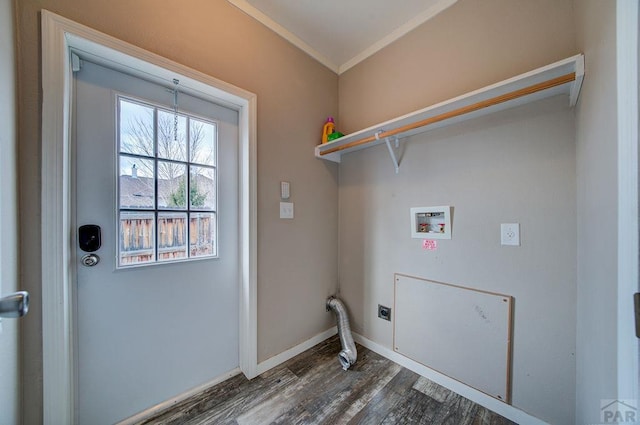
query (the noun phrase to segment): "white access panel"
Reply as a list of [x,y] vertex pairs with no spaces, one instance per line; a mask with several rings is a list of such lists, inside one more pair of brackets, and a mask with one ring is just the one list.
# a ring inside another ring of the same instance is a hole
[[512,296],[492,293],[396,274],[395,285],[394,350],[411,359],[507,403],[511,403],[511,348]]

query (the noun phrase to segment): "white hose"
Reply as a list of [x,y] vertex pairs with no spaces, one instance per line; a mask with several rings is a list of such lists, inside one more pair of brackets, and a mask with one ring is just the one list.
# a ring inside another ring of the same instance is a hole
[[346,308],[340,300],[332,296],[328,298],[326,305],[327,311],[333,310],[336,316],[338,333],[341,341],[342,349],[338,356],[340,363],[345,371],[357,361],[357,350],[351,332]]

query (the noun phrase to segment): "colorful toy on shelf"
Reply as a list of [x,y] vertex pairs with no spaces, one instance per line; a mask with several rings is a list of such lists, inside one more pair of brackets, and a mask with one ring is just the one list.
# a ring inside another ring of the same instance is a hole
[[344,134],[340,132],[335,130],[335,122],[333,117],[328,117],[323,127],[322,142],[324,144],[332,141],[344,136]]
[[335,131],[327,136],[328,142],[330,142],[344,136],[344,134],[338,131]]
[[329,140],[329,135],[331,135],[335,130],[335,125],[334,118],[332,117],[328,117],[323,127],[322,140],[323,144],[328,142]]

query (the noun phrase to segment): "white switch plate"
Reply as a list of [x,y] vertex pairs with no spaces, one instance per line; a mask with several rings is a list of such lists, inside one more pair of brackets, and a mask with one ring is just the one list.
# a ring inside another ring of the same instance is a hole
[[280,202],[280,218],[283,219],[293,219],[294,217],[294,204],[290,202]]
[[285,181],[282,181],[281,184],[281,198],[285,200],[289,199],[290,195],[290,183]]
[[520,246],[519,223],[501,223],[501,245],[516,246]]

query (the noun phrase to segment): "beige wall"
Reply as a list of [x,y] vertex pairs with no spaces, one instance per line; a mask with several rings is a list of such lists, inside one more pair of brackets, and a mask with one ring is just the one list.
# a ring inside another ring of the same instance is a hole
[[[323,309],[324,298],[336,289],[338,262],[341,291],[352,314],[354,330],[390,348],[392,325],[375,318],[374,306],[392,302],[392,272],[401,271],[444,281],[515,295],[514,405],[553,423],[573,423],[575,390],[577,378],[577,423],[595,421],[600,398],[615,386],[615,355],[607,347],[615,342],[615,291],[601,283],[615,281],[615,242],[602,226],[593,234],[594,216],[581,213],[615,201],[615,133],[614,2],[571,0],[461,0],[432,20],[338,77],[223,0],[190,2],[188,8],[151,1],[16,0],[18,11],[20,140],[19,155],[21,231],[22,283],[33,295],[32,311],[25,320],[24,365],[25,423],[41,423],[40,226],[40,113],[39,10],[45,8],[258,94],[259,360],[264,360],[328,328],[334,321]],[[578,108],[573,113],[557,98],[412,138],[406,145],[400,174],[396,176],[383,146],[345,156],[340,169],[340,237],[338,241],[338,172],[335,165],[311,157],[324,116],[339,113],[338,128],[348,133],[583,51],[587,55],[587,76]],[[438,252],[426,253],[408,237],[409,206],[454,205],[454,239],[440,243]],[[279,180],[291,181],[296,220],[278,220]],[[521,222],[522,247],[499,247],[499,222]]]
[[[324,309],[325,298],[337,289],[337,167],[317,160],[311,155],[319,137],[324,117],[337,113],[337,76],[263,26],[222,0],[198,0],[183,4],[152,1],[20,0],[18,6],[20,129],[20,160],[21,252],[27,260],[20,265],[24,285],[33,294],[33,310],[25,321],[25,376],[25,423],[41,423],[41,382],[42,378],[40,260],[40,228],[40,109],[39,10],[46,9],[256,93],[258,97],[258,356],[263,361],[329,328],[334,320]],[[279,180],[289,180],[297,218],[291,221],[279,220]]]
[[[9,0],[0,0],[0,81],[4,82],[0,87],[0,173],[0,179],[3,183],[0,192],[0,298],[18,289],[17,234],[17,211],[14,207],[17,203],[16,131],[17,117],[15,81],[14,16],[13,2]],[[15,319],[0,319],[0,382],[0,415],[4,424],[20,424],[19,341],[19,329],[20,321]]]
[[[353,315],[353,330],[392,349],[393,325],[377,318],[377,304],[393,305],[393,272],[399,272],[471,287],[510,294],[515,297],[513,372],[513,405],[551,423],[573,423],[575,394],[576,210],[576,170],[574,116],[565,99],[553,99],[411,138],[406,144],[399,175],[395,175],[385,145],[345,155],[340,166],[340,290]],[[572,0],[535,1],[462,0],[433,19],[340,77],[340,112],[338,126],[350,132],[578,53],[574,41]],[[409,238],[409,207],[453,205],[453,240],[440,241],[436,252],[423,251],[419,240]],[[500,247],[499,223],[520,222],[522,247]]]
[[485,86],[567,57],[576,53],[572,16],[572,4],[570,0],[460,0],[454,5],[397,41],[340,76],[339,87],[339,113],[338,127],[346,134]]
[[[576,402],[577,420],[579,424],[600,422],[600,399],[617,399],[617,350],[617,236],[617,118],[616,77],[616,1],[575,0],[576,15],[577,45],[585,53],[586,59],[585,79],[576,112],[577,152],[577,211],[578,250],[577,255],[577,398]],[[600,210],[608,210],[606,215],[607,227],[593,225],[601,221]]]

